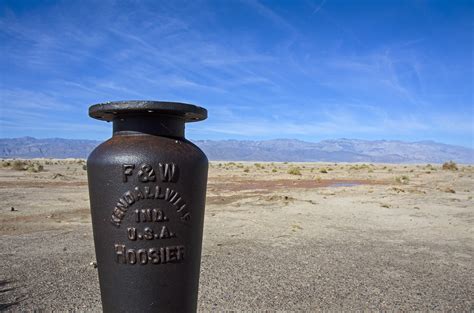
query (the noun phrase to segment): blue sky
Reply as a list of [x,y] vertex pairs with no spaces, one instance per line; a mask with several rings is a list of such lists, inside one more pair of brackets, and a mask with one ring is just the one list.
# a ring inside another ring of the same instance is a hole
[[111,100],[146,99],[189,102],[206,107],[210,113],[207,121],[187,125],[187,136],[191,139],[253,139],[294,138],[311,141],[340,137],[366,139],[431,140],[474,147],[473,86],[473,33],[474,1],[337,1],[331,0],[277,1],[32,1],[2,0],[0,7],[0,137],[18,137],[22,136],[103,139],[110,137],[111,125],[87,117],[88,105]]

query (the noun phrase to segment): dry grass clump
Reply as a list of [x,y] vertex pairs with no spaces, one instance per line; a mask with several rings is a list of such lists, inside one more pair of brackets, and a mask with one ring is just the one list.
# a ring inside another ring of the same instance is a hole
[[435,171],[436,169],[433,165],[429,164],[428,163],[425,167],[427,170],[431,171]]
[[299,167],[291,167],[288,171],[287,173],[293,175],[302,175]]
[[26,170],[30,172],[40,172],[44,170],[44,166],[36,162],[32,162],[27,166]]
[[20,171],[39,172],[43,171],[44,169],[43,165],[38,162],[25,160],[15,160],[11,162],[11,168],[14,170]]
[[399,176],[395,178],[395,180],[397,183],[404,184],[408,184],[409,182],[409,177],[405,175],[401,176]]
[[328,170],[324,168],[320,169],[321,170],[318,172],[323,173],[325,174],[328,173]]
[[24,160],[14,160],[11,164],[12,169],[15,170],[19,171],[26,170],[26,168],[28,164],[28,162]]
[[352,170],[356,170],[369,169],[370,167],[366,164],[356,164],[352,166],[348,169]]
[[451,161],[443,163],[442,168],[444,170],[448,170],[457,171],[458,169],[457,164],[455,162]]
[[51,159],[48,159],[44,161],[44,164],[47,165],[52,165],[56,163]]

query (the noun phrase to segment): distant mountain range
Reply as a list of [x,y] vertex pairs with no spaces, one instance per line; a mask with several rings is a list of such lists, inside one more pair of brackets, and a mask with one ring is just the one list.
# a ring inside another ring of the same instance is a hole
[[[407,163],[440,163],[450,160],[460,163],[474,164],[474,149],[458,146],[439,143],[431,141],[409,142],[386,140],[369,141],[343,138],[344,139],[326,140],[315,143],[291,139],[281,139],[261,141],[223,140],[202,140],[194,141],[206,154],[210,160],[235,161],[296,161],[358,162]],[[38,139],[30,137],[0,139],[0,158],[85,158],[101,142],[92,140],[80,140],[53,138],[47,139]]]

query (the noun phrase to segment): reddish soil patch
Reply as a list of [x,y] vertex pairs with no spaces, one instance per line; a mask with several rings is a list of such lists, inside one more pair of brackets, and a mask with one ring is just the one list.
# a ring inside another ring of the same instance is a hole
[[87,186],[87,181],[33,181],[29,180],[29,181],[18,180],[16,181],[0,181],[0,188],[39,188],[62,187],[70,187]]
[[232,182],[222,182],[215,184],[209,184],[209,186],[219,191],[230,191],[255,190],[270,191],[280,189],[294,189],[298,188],[307,189],[336,186],[338,185],[377,185],[386,184],[386,182],[373,180],[362,180],[340,179],[318,180],[287,180],[281,179],[279,180],[236,180]]

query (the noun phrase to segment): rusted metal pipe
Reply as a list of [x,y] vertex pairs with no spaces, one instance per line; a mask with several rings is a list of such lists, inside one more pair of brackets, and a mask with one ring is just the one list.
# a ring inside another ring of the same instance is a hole
[[89,115],[94,118],[113,122],[113,136],[95,149],[88,158],[87,167],[93,230],[103,310],[109,312],[191,312],[196,311],[208,166],[208,161],[204,153],[184,137],[185,123],[207,119],[207,112],[204,108],[182,103],[147,101],[121,101],[94,105],[89,108]]

